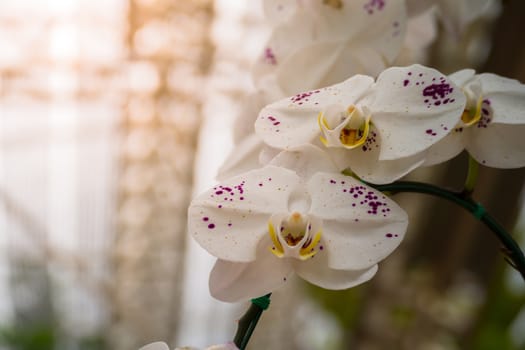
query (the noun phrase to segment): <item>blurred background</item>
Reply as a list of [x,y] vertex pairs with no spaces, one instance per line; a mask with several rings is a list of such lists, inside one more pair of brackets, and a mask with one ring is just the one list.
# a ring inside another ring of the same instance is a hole
[[[206,281],[214,259],[186,237],[186,210],[192,195],[209,187],[221,162],[232,147],[232,125],[242,99],[253,89],[249,71],[270,32],[264,21],[260,1],[189,0],[1,0],[0,5],[0,350],[133,350],[149,342],[162,340],[174,345],[206,346],[231,340],[246,304],[224,304],[210,298]],[[408,237],[370,283],[347,291],[325,291],[296,280],[272,295],[272,307],[264,314],[248,348],[255,349],[429,349],[525,349],[525,284],[503,259],[498,241],[478,221],[450,204],[414,193],[395,197],[412,218]],[[437,37],[421,60],[448,73],[467,66],[525,81],[525,46],[519,33],[525,33],[525,1],[509,0],[499,9],[473,22],[461,37],[450,37],[438,24]],[[525,245],[525,215],[523,211],[523,169],[502,171],[482,167],[475,197]],[[467,158],[463,155],[446,164],[420,170],[410,176],[453,188],[462,187]]]

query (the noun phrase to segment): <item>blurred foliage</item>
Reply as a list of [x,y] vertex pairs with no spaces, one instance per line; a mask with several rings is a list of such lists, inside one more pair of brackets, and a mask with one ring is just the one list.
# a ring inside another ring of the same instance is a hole
[[[353,331],[356,327],[360,315],[361,307],[365,301],[369,284],[360,285],[356,287],[345,290],[327,290],[308,283],[307,291],[315,302],[319,304],[322,308],[335,317],[340,326],[343,331],[343,343],[352,343],[352,338],[356,336]],[[330,348],[336,348],[336,346]]]
[[[484,309],[478,319],[478,323],[472,340],[472,344],[465,344],[465,348],[470,348],[478,350],[524,350],[525,346],[519,346],[514,343],[511,337],[510,327],[524,309],[525,305],[525,292],[512,291],[505,279],[506,270],[512,269],[506,263],[501,262],[496,276],[489,288],[487,302]],[[515,237],[524,236],[525,232],[519,232]],[[521,330],[525,333],[525,328]]]
[[4,328],[0,329],[0,345],[5,345],[9,347],[9,349],[16,350],[53,350],[56,342],[56,337],[55,330],[51,327],[44,327],[34,327]]
[[[59,344],[63,342],[57,328],[49,325],[26,327],[8,328],[10,327],[0,328],[0,346],[5,346],[11,350],[54,350],[62,348]],[[100,336],[92,336],[73,340],[74,348],[78,350],[103,350],[108,348],[104,342],[104,338]]]
[[503,283],[495,283],[495,284],[483,314],[479,318],[479,324],[473,339],[472,349],[481,350],[519,350],[524,348],[514,345],[509,330],[510,326],[525,305],[525,295],[519,295],[512,293],[505,287]]

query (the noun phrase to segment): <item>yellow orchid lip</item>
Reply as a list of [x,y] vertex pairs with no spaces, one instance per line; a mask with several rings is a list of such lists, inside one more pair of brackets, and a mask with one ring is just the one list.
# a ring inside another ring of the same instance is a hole
[[482,114],[482,110],[483,98],[484,97],[480,96],[477,101],[475,109],[465,109],[461,117],[462,122],[467,126],[470,126],[475,124],[479,122],[481,118]]
[[[363,124],[358,128],[353,128],[349,126],[352,115],[356,110],[355,105],[350,105],[346,112],[349,117],[344,121],[348,124],[341,128],[339,124],[336,128],[331,129],[322,111],[318,115],[318,125],[325,136],[320,136],[320,140],[325,147],[338,146],[348,149],[353,149],[362,146],[366,141],[368,137],[370,129],[370,121],[371,117],[369,114],[365,119]],[[337,136],[338,139],[335,143],[333,139],[326,137],[331,132],[340,128],[339,134]]]
[[277,236],[275,232],[275,229],[272,222],[270,220],[268,223],[268,231],[272,241],[274,245],[271,249],[270,251],[275,255],[278,257],[284,257],[284,249]]
[[319,231],[315,234],[314,238],[307,241],[300,250],[299,255],[301,260],[306,260],[314,256],[317,252],[318,251],[314,249],[320,241],[321,237],[321,231]]

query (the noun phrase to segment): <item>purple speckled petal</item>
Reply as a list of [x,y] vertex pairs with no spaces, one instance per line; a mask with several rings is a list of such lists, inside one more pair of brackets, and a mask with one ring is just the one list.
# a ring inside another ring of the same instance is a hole
[[313,91],[298,94],[271,104],[262,109],[255,123],[256,133],[270,146],[284,149],[297,146],[314,141],[320,135],[320,129],[317,120],[318,114],[328,106],[336,104],[346,106],[353,104],[364,94],[373,83],[373,78],[361,75],[357,75],[339,84]]
[[260,240],[267,235],[267,223],[273,213],[288,212],[289,197],[300,184],[300,179],[293,171],[273,166],[268,166],[261,169],[253,170],[220,183],[213,188],[201,194],[194,199],[189,207],[188,222],[188,230],[200,245],[213,255],[224,260],[243,262],[254,261],[256,248]]
[[328,266],[333,269],[356,270],[369,268],[390,254],[399,244],[404,236],[408,223],[407,214],[394,202],[381,193],[366,186],[353,178],[338,174],[318,173],[307,183],[312,199],[310,212],[314,216],[323,220],[322,225],[323,229],[321,243],[328,256]]
[[525,166],[525,125],[500,124],[496,123],[490,123],[485,127],[478,127],[476,124],[469,128],[464,136],[464,140],[467,150],[476,161],[486,166],[497,168],[517,168]]
[[462,127],[456,127],[445,137],[435,144],[430,147],[425,153],[425,161],[423,166],[429,166],[442,163],[447,161],[455,157],[459,154],[465,149],[464,140],[464,135],[466,128]]
[[363,151],[362,148],[349,151],[348,157],[350,164],[350,168],[357,176],[365,181],[376,184],[383,184],[390,183],[399,179],[423,164],[425,157],[425,153],[421,152],[411,156],[390,160],[379,160],[379,151],[374,149],[367,151]]
[[326,289],[335,290],[340,290],[353,287],[363,283],[369,280],[374,276],[378,269],[377,264],[373,265],[372,267],[360,270],[338,270],[328,267],[327,260],[327,254],[324,252],[319,252],[313,257],[304,261],[296,260],[292,261],[294,270],[298,276],[313,284]]
[[338,165],[345,165],[341,168],[349,168],[360,178],[368,182],[379,184],[390,183],[404,176],[414,169],[421,165],[424,159],[424,151],[411,156],[392,160],[379,160],[381,137],[376,128],[372,126],[368,137],[365,143],[360,147],[350,150],[346,150],[334,148],[329,149],[332,158],[336,159]]
[[481,91],[488,112],[492,111],[490,118],[492,123],[517,124],[525,124],[525,85],[516,80],[503,77],[493,74],[486,73],[475,76],[473,83],[478,82],[481,86]]
[[380,160],[390,160],[412,156],[426,149],[444,137],[459,121],[466,102],[463,92],[457,87],[445,76],[433,69],[418,65],[403,68],[395,67],[387,69],[379,76],[375,85],[371,88],[372,93],[358,103],[369,106],[372,114],[372,122],[377,128],[381,136],[381,143]]
[[[399,53],[405,32],[406,14],[404,1],[364,0],[341,0],[339,4],[334,5],[319,1],[310,1],[289,7],[271,1],[269,7],[280,23],[274,30],[261,55],[253,70],[254,81],[256,86],[268,76],[276,75],[285,94],[293,94],[306,90],[311,90],[336,83],[341,80],[359,73],[373,75],[395,59]],[[368,61],[362,59],[369,56]]]
[[211,295],[215,298],[227,302],[234,302],[247,300],[251,298],[259,297],[275,290],[285,283],[293,271],[292,267],[288,259],[279,258],[272,254],[268,249],[271,244],[269,238],[264,240],[259,246],[256,260],[252,262],[247,263],[231,262],[218,259],[210,274],[209,286]]

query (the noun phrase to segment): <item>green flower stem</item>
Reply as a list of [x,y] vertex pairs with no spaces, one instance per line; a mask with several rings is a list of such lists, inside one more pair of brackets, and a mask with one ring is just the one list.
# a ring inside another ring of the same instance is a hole
[[263,311],[269,307],[271,293],[267,294],[267,295],[251,300],[252,303],[249,308],[243,316],[239,319],[237,331],[233,341],[237,347],[241,350],[245,349],[252,334],[261,316]]
[[515,269],[519,271],[525,281],[525,257],[520,247],[512,237],[494,218],[487,213],[481,205],[473,201],[469,196],[465,196],[465,193],[454,192],[432,185],[423,183],[406,181],[400,181],[384,185],[379,185],[367,184],[370,186],[382,192],[387,191],[393,194],[403,192],[411,192],[428,194],[448,200],[462,207],[468,211],[487,226],[497,237],[504,247],[503,252],[506,256],[507,260]]
[[464,194],[470,195],[473,191],[477,180],[478,174],[479,165],[477,161],[469,155],[468,164],[468,171],[464,187]]

